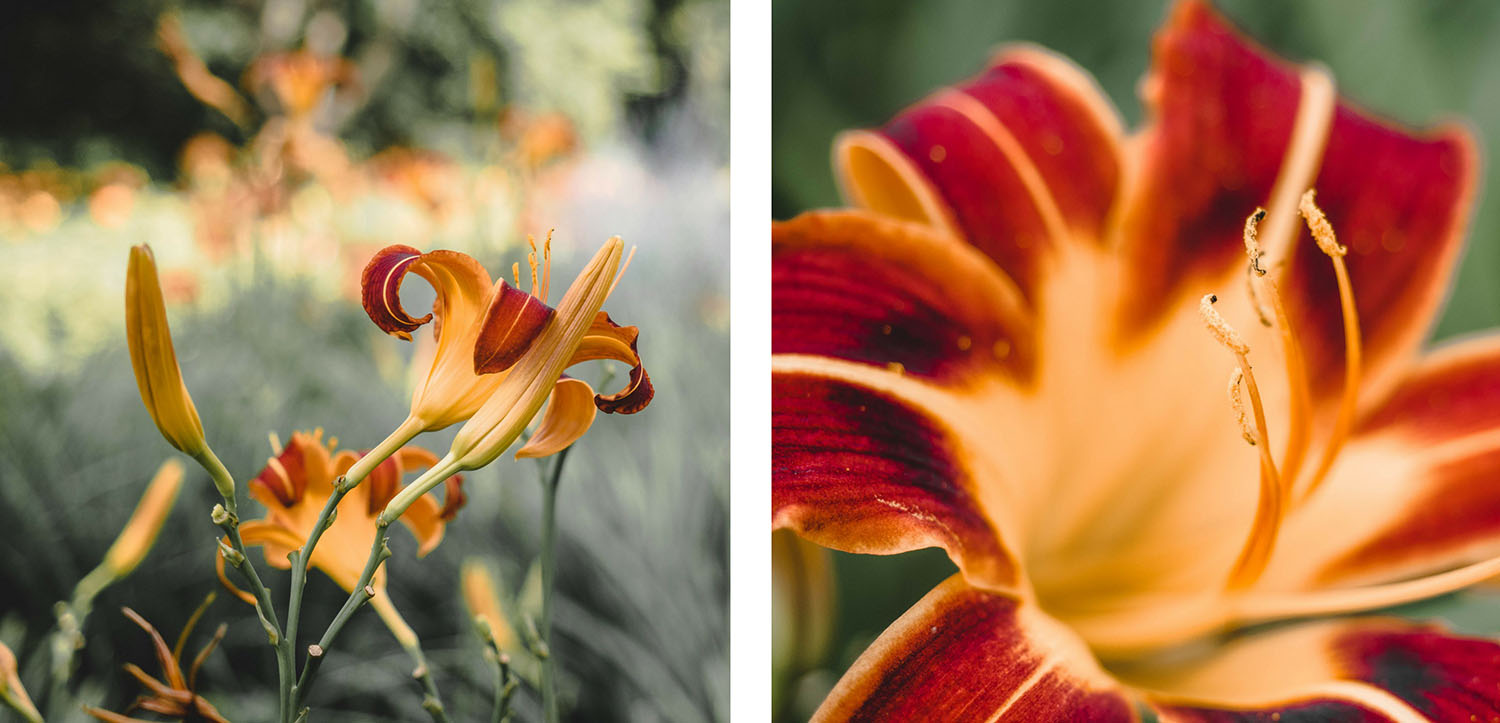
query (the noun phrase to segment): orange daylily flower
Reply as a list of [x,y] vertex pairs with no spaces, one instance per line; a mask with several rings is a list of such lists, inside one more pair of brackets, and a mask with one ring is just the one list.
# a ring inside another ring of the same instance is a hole
[[211,723],[229,723],[212,704],[197,693],[197,676],[201,665],[226,634],[228,625],[221,624],[209,642],[197,653],[185,676],[182,669],[181,656],[183,647],[198,618],[198,613],[191,617],[180,635],[174,648],[168,648],[160,633],[148,622],[132,609],[125,607],[122,612],[150,635],[164,680],[159,680],[133,664],[124,664],[125,671],[138,680],[151,694],[138,697],[126,710],[126,714],[116,713],[84,705],[84,711],[96,719],[110,723],[147,723],[144,719],[129,717],[129,713],[139,709],[160,715],[190,721],[207,721]]
[[[454,438],[448,453],[392,500],[383,516],[387,521],[399,515],[414,499],[456,472],[480,468],[494,461],[518,439],[545,403],[548,410],[528,442],[515,453],[517,458],[550,456],[579,439],[592,423],[595,407],[607,412],[635,413],[649,404],[653,392],[635,350],[636,329],[617,327],[601,309],[616,282],[624,244],[616,237],[609,239],[570,286],[551,319],[540,325],[519,353],[509,354],[511,330],[522,324],[488,324],[475,347],[475,368],[482,373],[504,367],[504,378]],[[633,359],[637,360],[625,389],[611,396],[594,395],[587,383],[564,376],[567,367],[593,359]],[[491,362],[500,355],[508,357],[501,365]],[[497,327],[505,333],[491,334]]]
[[1451,592],[1500,572],[1500,340],[1493,334],[1418,356],[1461,247],[1477,172],[1473,139],[1460,127],[1416,134],[1372,117],[1341,100],[1323,70],[1286,63],[1241,36],[1201,0],[1181,0],[1158,35],[1145,92],[1147,124],[1130,137],[1089,76],[1063,59],[1031,47],[1004,49],[982,75],[917,102],[881,129],[845,133],[834,153],[843,192],[860,209],[809,213],[773,226],[773,526],[847,552],[885,554],[941,546],[959,569],[884,632],[847,671],[814,720],[1134,720],[1142,703],[1166,721],[1309,719],[1470,720],[1500,717],[1500,644],[1394,618],[1342,617]]
[[[507,383],[542,392],[522,424],[530,420],[550,396],[551,402],[538,430],[517,456],[547,456],[567,447],[588,429],[597,410],[633,414],[647,406],[654,392],[637,350],[638,328],[617,326],[600,308],[614,286],[622,243],[615,237],[605,245],[555,309],[546,304],[550,282],[550,239],[544,247],[542,264],[538,266],[534,245],[531,257],[531,293],[520,292],[519,266],[513,267],[514,287],[502,278],[492,282],[482,264],[466,254],[445,250],[423,253],[404,245],[387,246],[373,257],[363,272],[363,305],[371,319],[385,332],[407,341],[421,325],[433,320],[437,345],[430,369],[415,391],[409,418],[378,447],[372,457],[403,444],[420,432],[439,429],[473,418]],[[613,395],[596,395],[586,382],[562,376],[562,371],[576,363],[609,358],[631,364],[629,384]],[[431,313],[420,318],[411,316],[400,304],[399,289],[408,271],[430,282],[438,294]],[[512,371],[536,347],[531,359],[544,359],[557,368],[543,386],[531,385],[532,374]]]
[[[324,443],[322,429],[310,433],[297,432],[249,484],[249,495],[268,509],[266,517],[239,525],[246,546],[263,545],[266,562],[275,568],[290,569],[288,554],[304,546],[326,502],[333,493],[333,482],[353,465],[360,455],[348,450],[334,452],[336,441]],[[352,591],[359,580],[376,535],[376,518],[400,488],[403,475],[432,465],[438,458],[420,447],[404,447],[373,468],[366,482],[350,491],[339,504],[333,524],[322,535],[309,561],[346,591]],[[418,541],[418,556],[425,556],[441,542],[446,525],[466,502],[459,476],[447,480],[444,501],[424,494],[401,517]],[[385,593],[385,567],[381,566],[371,584],[378,593],[370,602],[390,625],[399,620]],[[217,562],[221,581],[245,601],[254,604],[254,598],[233,586],[224,575],[224,561],[221,554]],[[401,622],[392,629],[399,634],[406,626]]]

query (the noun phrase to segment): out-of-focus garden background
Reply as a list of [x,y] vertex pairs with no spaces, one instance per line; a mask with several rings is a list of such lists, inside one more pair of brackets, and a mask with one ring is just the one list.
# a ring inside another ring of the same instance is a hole
[[[657,389],[654,403],[639,416],[601,416],[570,457],[562,480],[555,655],[561,664],[563,707],[574,720],[714,720],[727,718],[728,288],[728,3],[720,0],[347,0],[67,2],[0,7],[0,305],[8,310],[0,331],[0,639],[20,657],[22,679],[52,721],[82,720],[77,702],[121,710],[141,691],[121,664],[156,670],[148,637],[118,612],[128,604],[172,639],[207,593],[221,590],[187,648],[189,657],[225,621],[228,637],[202,668],[200,691],[232,720],[268,720],[275,706],[275,660],[251,609],[223,593],[214,574],[213,488],[193,464],[160,540],[140,568],[96,599],[68,706],[47,700],[53,608],[103,556],[159,464],[172,454],[140,402],[124,342],[124,280],[128,247],[149,242],[162,272],[179,360],[213,448],[244,486],[272,453],[266,434],[322,427],[348,448],[369,448],[404,418],[410,398],[413,346],[380,333],[358,305],[358,274],[373,251],[391,243],[466,251],[496,273],[525,258],[525,237],[555,229],[556,283],[565,283],[610,234],[640,248],[607,308],[616,320],[641,328],[640,351]],[[434,553],[417,561],[411,536],[394,532],[389,594],[420,634],[454,720],[488,718],[493,679],[459,594],[458,565],[476,555],[500,574],[513,624],[536,612],[540,495],[534,466],[504,458],[467,479],[469,500]],[[425,720],[409,660],[372,612],[361,611],[329,656],[311,700],[316,721]],[[347,595],[314,571],[304,614],[306,637],[319,633]],[[523,685],[515,704],[520,720],[539,720],[538,695]],[[431,303],[431,291],[416,282],[404,294],[410,309]],[[261,567],[277,599],[284,602],[288,575]],[[416,441],[442,453],[456,427]],[[244,519],[261,515],[259,504],[241,501]]]
[[[1132,128],[1143,118],[1136,86],[1147,68],[1152,33],[1166,15],[1169,0],[1014,2],[868,0],[860,3],[775,0],[772,12],[772,82],[773,216],[784,219],[805,210],[840,205],[829,163],[832,137],[841,129],[881,125],[906,106],[942,85],[966,79],[981,70],[997,46],[1007,42],[1031,42],[1060,52],[1093,74]],[[1356,0],[1214,0],[1214,4],[1256,39],[1290,59],[1319,61],[1331,69],[1342,94],[1376,113],[1418,127],[1460,118],[1472,126],[1482,142],[1485,183],[1478,196],[1467,248],[1448,307],[1433,336],[1439,340],[1500,325],[1500,183],[1495,183],[1500,155],[1500,4],[1455,0],[1426,3]],[[837,678],[876,635],[954,569],[941,551],[927,550],[892,559],[836,554],[831,559],[833,614],[828,644],[809,651],[807,641],[818,637],[817,625],[797,629],[778,617],[778,710],[784,720],[805,720]],[[1444,617],[1462,631],[1500,634],[1500,594],[1479,590],[1415,606],[1410,615]],[[783,612],[799,605],[815,610],[826,604],[815,594],[777,602]],[[802,568],[816,571],[818,562],[801,559]],[[799,559],[785,549],[779,560]]]

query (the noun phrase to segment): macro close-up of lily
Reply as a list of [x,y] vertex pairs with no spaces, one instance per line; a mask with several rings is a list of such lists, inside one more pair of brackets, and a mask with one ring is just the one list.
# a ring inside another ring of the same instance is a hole
[[833,143],[834,172],[847,208],[806,212],[772,225],[772,525],[827,549],[878,556],[939,547],[957,569],[869,643],[828,692],[813,720],[1320,720],[1468,721],[1500,718],[1500,644],[1387,610],[1451,593],[1500,575],[1500,339],[1490,333],[1424,348],[1454,278],[1480,179],[1478,140],[1459,123],[1414,130],[1373,115],[1341,95],[1330,72],[1316,63],[1291,63],[1257,44],[1202,0],[1174,2],[1152,43],[1142,125],[1131,131],[1088,72],[1035,45],[1003,46],[980,74],[929,94],[877,129],[843,132]]

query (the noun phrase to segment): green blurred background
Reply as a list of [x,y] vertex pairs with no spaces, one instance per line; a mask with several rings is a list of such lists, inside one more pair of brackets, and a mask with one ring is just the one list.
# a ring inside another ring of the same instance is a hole
[[[404,418],[410,398],[413,346],[380,333],[359,308],[357,275],[372,251],[390,242],[471,252],[496,274],[525,259],[524,237],[554,229],[555,285],[566,284],[609,234],[640,248],[607,308],[617,321],[641,328],[640,351],[657,389],[654,404],[636,416],[601,415],[569,458],[561,486],[556,641],[565,711],[571,720],[720,720],[727,717],[728,285],[728,4],[719,0],[333,0],[74,2],[0,6],[0,305],[9,311],[0,329],[0,639],[20,657],[22,679],[52,722],[81,720],[80,702],[120,711],[141,691],[120,665],[156,671],[147,636],[118,612],[129,604],[172,640],[206,593],[221,592],[186,648],[191,655],[225,621],[229,636],[203,667],[200,691],[233,721],[271,719],[276,678],[274,660],[251,610],[221,591],[213,570],[216,530],[208,516],[217,495],[194,465],[161,538],[140,568],[97,598],[69,694],[48,701],[47,665],[54,606],[100,561],[158,465],[172,454],[141,405],[124,344],[123,291],[128,246],[150,242],[162,271],[178,355],[211,444],[243,486],[272,454],[266,434],[322,427],[346,448],[369,448]],[[500,573],[513,626],[537,609],[534,576],[542,509],[535,466],[504,457],[466,482],[469,500],[434,553],[417,561],[411,536],[394,532],[389,594],[422,639],[454,721],[488,718],[493,679],[458,593],[458,565],[476,555]],[[311,701],[316,721],[425,720],[410,662],[374,614],[360,613],[331,652]],[[317,635],[346,596],[316,571],[310,578],[304,628]],[[515,705],[521,720],[539,720],[538,695],[523,685]],[[402,292],[410,309],[431,303],[431,290],[415,282]],[[417,440],[430,449],[445,451],[455,427]],[[288,576],[262,569],[279,600]],[[261,516],[260,505],[241,498],[244,519]],[[277,84],[300,81],[307,103]],[[601,368],[579,367],[578,375],[597,383]]]
[[[1032,42],[1062,53],[1093,74],[1132,128],[1142,119],[1136,88],[1148,65],[1151,36],[1171,5],[1166,0],[1017,2],[867,0],[859,3],[775,0],[772,13],[772,214],[784,219],[808,209],[840,205],[829,162],[832,137],[842,129],[877,126],[940,86],[977,74],[999,44]],[[1467,0],[1414,3],[1401,0],[1215,0],[1214,4],[1250,35],[1289,59],[1321,62],[1331,69],[1342,95],[1377,113],[1416,127],[1462,118],[1481,138],[1486,172],[1500,167],[1500,4]],[[779,680],[783,719],[804,721],[839,675],[880,631],[954,568],[940,551],[929,550],[893,558],[834,555],[836,611],[829,651],[791,680]],[[1434,334],[1439,340],[1500,324],[1500,184],[1485,183],[1478,198],[1467,250],[1447,309]],[[1426,604],[1409,612],[1444,617],[1470,632],[1500,633],[1499,596],[1479,591]]]

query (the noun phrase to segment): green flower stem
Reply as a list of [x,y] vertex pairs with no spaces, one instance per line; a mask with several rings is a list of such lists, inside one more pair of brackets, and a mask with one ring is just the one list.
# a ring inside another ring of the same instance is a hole
[[284,723],[290,723],[292,714],[292,682],[295,672],[292,644],[283,631],[268,589],[263,584],[248,554],[239,531],[235,481],[211,449],[206,448],[193,458],[208,471],[223,500],[223,506],[214,508],[213,519],[229,539],[233,555],[226,555],[226,559],[244,578],[256,603],[256,609],[277,658],[279,719]]
[[543,525],[540,556],[542,583],[542,597],[540,621],[542,644],[549,654],[541,659],[541,680],[544,714],[544,720],[548,723],[558,723],[559,713],[556,685],[555,657],[550,654],[552,647],[552,607],[554,594],[555,546],[557,533],[556,518],[556,501],[562,469],[571,446],[558,453],[549,471],[542,465],[543,503]]
[[422,705],[436,723],[448,723],[446,711],[429,665],[422,650],[419,638],[414,631],[406,622],[387,594],[379,593],[371,599],[372,606],[402,647],[412,659],[415,665],[412,675],[422,685],[425,694]]
[[[409,418],[376,447],[359,459],[348,471],[335,482],[333,491],[320,513],[304,546],[292,555],[292,574],[288,604],[288,616],[286,634],[289,647],[297,644],[301,611],[307,577],[314,549],[322,536],[334,522],[338,506],[347,493],[359,485],[378,465],[397,451],[421,431],[423,425]],[[312,664],[310,658],[305,665]]]
[[511,702],[517,683],[511,670],[509,656],[497,649],[491,657],[494,665],[496,678],[493,708],[492,712],[491,723],[504,723],[509,720]]
[[377,522],[376,533],[370,553],[360,579],[343,606],[326,628],[318,643],[309,647],[308,658],[293,690],[292,700],[294,708],[301,708],[324,658],[333,645],[342,629],[355,612],[374,596],[375,590],[371,583],[378,568],[392,554],[387,544],[388,524],[382,519]]

